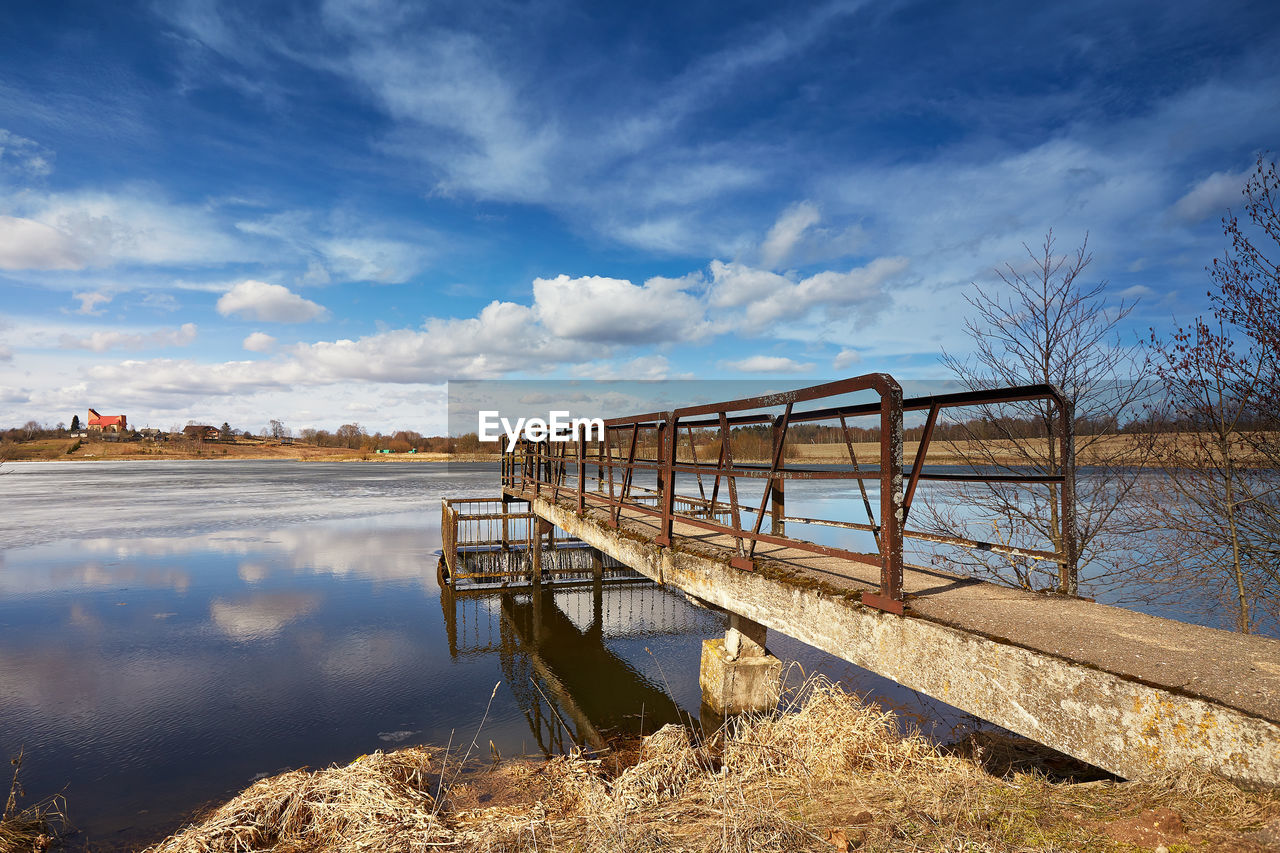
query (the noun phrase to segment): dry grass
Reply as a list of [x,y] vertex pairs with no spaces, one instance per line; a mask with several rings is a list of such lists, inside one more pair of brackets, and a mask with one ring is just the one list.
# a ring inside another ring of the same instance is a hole
[[[934,440],[931,444],[925,462],[931,465],[962,465],[980,459],[1003,465],[1015,466],[1027,464],[1027,456],[1018,450],[1016,442],[1006,439],[994,439],[980,442]],[[1128,459],[1130,464],[1159,465],[1159,458],[1147,456],[1142,449],[1153,437],[1143,434],[1076,436],[1077,465],[1115,464],[1116,460]],[[790,447],[788,460],[811,463],[849,464],[848,447],[842,443],[812,444],[798,443]],[[1188,435],[1163,434],[1155,437],[1165,453],[1188,458],[1196,442]],[[875,464],[879,458],[880,446],[875,442],[855,442],[853,446],[859,462]],[[1238,457],[1247,464],[1268,465],[1269,461],[1260,454],[1252,453],[1243,439],[1237,439]],[[1033,458],[1048,459],[1048,439],[1028,440],[1027,446]],[[918,452],[919,442],[904,441],[904,462],[909,466]]]
[[154,853],[185,853],[229,851],[425,851],[449,836],[436,813],[435,801],[429,792],[435,780],[430,773],[437,751],[418,746],[389,753],[378,752],[359,758],[345,766],[313,772],[298,770],[261,780],[193,826],[148,849]]
[[610,774],[603,761],[574,754],[539,763],[513,761],[470,774],[437,803],[429,794],[439,775],[439,753],[416,749],[366,757],[345,767],[311,773],[297,771],[260,782],[201,822],[151,849],[155,852],[294,850],[625,851],[953,851],[1131,851],[1140,849],[1262,851],[1269,822],[1280,829],[1280,794],[1247,792],[1207,774],[1191,771],[1152,782],[1053,783],[1034,773],[989,774],[974,758],[946,754],[919,737],[902,737],[892,715],[867,706],[822,679],[811,679],[794,695],[786,713],[740,719],[701,744],[684,729],[671,725],[646,738],[635,765]]
[[331,461],[428,462],[451,461],[496,461],[499,456],[482,454],[469,456],[438,453],[416,453],[377,454],[373,451],[302,444],[277,444],[269,442],[196,442],[180,440],[157,443],[145,440],[133,442],[112,442],[90,439],[45,439],[26,442],[0,444],[0,458],[14,461],[99,460],[244,460]]
[[0,853],[39,853],[48,849],[55,843],[57,836],[67,828],[63,798],[59,795],[23,808],[18,807],[24,792],[19,777],[24,757],[22,751],[10,761],[14,770],[6,802],[0,814]]

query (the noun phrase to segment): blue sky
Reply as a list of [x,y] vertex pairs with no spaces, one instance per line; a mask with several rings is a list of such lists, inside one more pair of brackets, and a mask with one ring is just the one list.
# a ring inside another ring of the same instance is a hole
[[1220,223],[1260,152],[1280,148],[1280,11],[1273,2],[1068,3],[434,3],[339,0],[319,3],[5,3],[0,31],[0,425],[68,421],[89,406],[161,428],[194,420],[257,429],[274,417],[293,427],[443,430],[449,378],[776,378],[779,383],[884,370],[904,378],[938,377],[940,349],[964,353],[965,291],[1053,228],[1064,251],[1089,234],[1092,279],[1109,279],[1112,297],[1142,298],[1129,329],[1166,328],[1205,309],[1206,266],[1224,246]]

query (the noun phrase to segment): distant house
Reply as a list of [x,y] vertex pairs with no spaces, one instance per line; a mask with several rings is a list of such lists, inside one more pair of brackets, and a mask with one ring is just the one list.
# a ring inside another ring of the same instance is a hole
[[157,441],[165,439],[165,433],[161,430],[157,428],[145,428],[137,431],[139,436]]
[[91,407],[88,411],[88,419],[86,425],[87,431],[93,433],[106,433],[118,435],[127,431],[126,415],[105,416],[101,415]]
[[188,425],[183,430],[183,435],[187,438],[195,440],[217,440],[221,437],[221,433],[219,429],[210,425]]

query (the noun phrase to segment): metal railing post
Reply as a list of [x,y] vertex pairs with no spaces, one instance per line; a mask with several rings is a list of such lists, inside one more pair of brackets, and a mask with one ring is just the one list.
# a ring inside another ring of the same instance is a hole
[[904,612],[902,600],[903,556],[903,445],[903,418],[901,385],[885,374],[879,392],[881,396],[880,413],[880,488],[881,492],[880,521],[881,581],[880,594],[862,593],[862,603],[882,610],[900,615]]
[[[771,533],[776,536],[785,536],[785,479],[780,477],[769,480],[771,519]],[[779,459],[778,470],[785,466],[785,449],[786,425],[782,417],[776,417],[773,424],[773,434],[775,458]]]
[[1078,548],[1076,518],[1076,469],[1074,431],[1074,401],[1060,393],[1059,400],[1060,424],[1060,451],[1063,481],[1061,491],[1061,507],[1062,561],[1059,571],[1059,592],[1073,596],[1078,595]]
[[584,515],[585,509],[586,452],[586,443],[585,434],[577,440],[576,449],[578,486],[577,491],[577,513],[580,517]]
[[676,419],[673,413],[668,413],[665,422],[659,427],[659,451],[661,455],[661,468],[658,475],[658,501],[661,512],[659,533],[655,540],[658,545],[669,546],[673,532],[674,500],[674,466],[677,449],[676,444]]

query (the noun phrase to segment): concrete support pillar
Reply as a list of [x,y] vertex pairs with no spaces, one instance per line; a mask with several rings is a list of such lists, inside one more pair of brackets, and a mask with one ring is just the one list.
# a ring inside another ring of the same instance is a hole
[[782,662],[767,652],[765,645],[767,628],[731,612],[726,637],[705,640],[703,644],[700,673],[703,704],[718,715],[726,716],[748,712],[774,710],[780,695]]
[[767,628],[760,624],[744,618],[735,613],[730,613],[724,644],[729,660],[737,660],[741,658],[749,658],[762,657],[768,654],[766,648]]
[[602,579],[603,575],[604,561],[603,553],[598,549],[590,548],[592,577],[595,579]]

